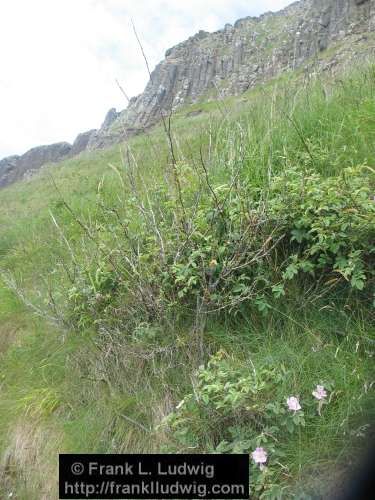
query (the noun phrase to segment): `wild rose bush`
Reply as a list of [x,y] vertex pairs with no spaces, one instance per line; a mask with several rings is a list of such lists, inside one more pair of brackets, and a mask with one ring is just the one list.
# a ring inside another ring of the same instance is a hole
[[329,177],[299,167],[286,169],[281,175],[273,177],[267,189],[256,188],[245,179],[215,187],[207,180],[208,186],[199,182],[199,174],[192,172],[188,183],[181,182],[180,198],[171,198],[169,186],[157,185],[147,193],[147,202],[142,200],[143,193],[137,191],[135,180],[130,183],[128,198],[119,201],[119,206],[108,206],[99,198],[100,220],[79,224],[85,228],[83,251],[88,255],[74,256],[69,272],[69,263],[63,265],[69,276],[70,288],[56,291],[53,300],[47,300],[55,311],[61,300],[67,302],[63,312],[64,320],[84,328],[92,326],[106,332],[131,331],[140,323],[162,322],[167,318],[183,318],[184,323],[198,314],[234,314],[249,306],[265,313],[273,307],[276,301],[301,295],[298,290],[309,290],[310,300],[336,290],[343,294],[357,293],[368,302],[372,301],[375,277],[374,273],[375,203],[373,196],[375,185],[374,171],[369,167],[347,168],[339,176]]
[[360,291],[365,289],[369,290],[369,297],[374,291],[374,268],[375,256],[373,243],[375,236],[375,200],[374,196],[375,182],[374,170],[369,167],[344,168],[339,176],[326,178],[311,170],[302,171],[297,169],[290,169],[274,179],[270,189],[270,214],[282,220],[290,242],[287,265],[283,270],[283,280],[291,280],[299,274],[319,278],[324,277],[327,285],[337,286],[348,282],[352,288]]
[[161,426],[169,430],[170,440],[166,450],[181,453],[188,453],[192,451],[214,453],[249,453],[251,458],[251,467],[250,478],[252,495],[258,498],[284,498],[288,493],[287,481],[279,481],[283,476],[287,477],[288,467],[283,462],[283,448],[292,434],[305,426],[305,419],[321,418],[320,413],[323,402],[328,404],[328,387],[332,388],[332,383],[318,384],[316,389],[312,383],[310,394],[290,395],[284,386],[289,371],[283,365],[254,366],[251,361],[242,364],[230,357],[222,350],[209,358],[207,365],[199,368],[193,390],[180,401],[175,410],[166,417]]

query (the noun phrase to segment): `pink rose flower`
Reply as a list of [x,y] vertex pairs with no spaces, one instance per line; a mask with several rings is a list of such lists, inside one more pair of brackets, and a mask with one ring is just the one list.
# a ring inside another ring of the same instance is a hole
[[326,398],[327,397],[327,393],[323,385],[317,385],[316,389],[312,393],[315,398],[319,400],[322,400]]
[[287,401],[288,409],[295,412],[302,409],[301,408],[299,401],[297,397],[292,396],[288,398],[287,397]]
[[267,459],[267,453],[262,447],[257,447],[251,454],[253,461],[258,464],[262,464],[266,463]]

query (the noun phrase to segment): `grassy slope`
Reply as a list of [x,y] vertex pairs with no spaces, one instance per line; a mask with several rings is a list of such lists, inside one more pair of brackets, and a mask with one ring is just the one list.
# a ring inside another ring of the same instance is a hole
[[[168,359],[156,356],[145,362],[120,345],[109,364],[95,342],[95,333],[66,332],[34,314],[4,285],[0,290],[0,446],[6,473],[0,482],[5,494],[12,492],[22,499],[39,499],[41,489],[51,499],[56,487],[54,476],[57,452],[116,452],[157,451],[168,439],[162,431],[154,432],[151,439],[143,427],[152,429],[191,388],[190,378],[194,368],[188,354],[189,332],[181,328],[169,342],[176,348]],[[292,114],[314,155],[314,168],[324,175],[336,175],[344,166],[373,165],[375,137],[375,84],[374,71],[345,78],[338,87],[318,82],[305,88],[292,82],[276,81],[260,90],[219,103],[203,103],[177,113],[173,125],[179,157],[188,163],[197,160],[201,145],[211,156],[214,182],[226,182],[228,167],[241,160],[243,173],[254,185],[263,186],[269,177],[306,156],[305,147],[286,115]],[[319,481],[321,471],[337,473],[348,455],[363,446],[361,427],[369,422],[373,405],[367,391],[374,373],[365,338],[375,334],[365,307],[343,309],[326,301],[325,308],[296,311],[295,303],[286,301],[281,312],[265,316],[253,313],[233,326],[215,322],[208,324],[205,338],[206,356],[220,349],[243,361],[284,363],[289,370],[283,386],[287,396],[297,390],[307,395],[319,381],[334,381],[336,396],[321,418],[308,426],[304,434],[291,437],[284,449],[289,474],[281,480],[297,484]],[[0,192],[0,264],[2,269],[13,271],[28,300],[37,305],[41,304],[49,284],[62,278],[56,270],[56,261],[67,253],[50,215],[51,210],[73,247],[80,248],[82,234],[61,203],[60,194],[81,217],[98,218],[96,203],[97,186],[104,176],[104,193],[108,203],[115,203],[122,189],[117,176],[109,163],[121,169],[124,160],[118,146],[108,150],[84,154],[56,167],[49,167],[28,182],[16,184]],[[132,138],[130,144],[147,185],[163,178],[168,151],[163,131],[157,127],[148,136]],[[48,464],[51,480],[45,485],[43,464]],[[199,108],[204,112],[188,118],[185,112]]]

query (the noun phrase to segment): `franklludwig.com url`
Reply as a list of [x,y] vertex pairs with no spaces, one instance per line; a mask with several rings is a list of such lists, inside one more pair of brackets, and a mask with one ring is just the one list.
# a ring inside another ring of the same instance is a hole
[[100,483],[92,484],[87,484],[81,481],[77,481],[72,483],[65,481],[64,486],[64,493],[67,495],[79,495],[88,498],[94,495],[147,495],[175,495],[179,496],[184,495],[192,495],[200,498],[204,498],[208,495],[218,495],[243,496],[245,493],[244,486],[240,484],[214,484],[212,485],[198,484],[194,481],[189,484],[184,484],[177,481],[171,484],[164,484],[158,481],[146,482],[142,481],[136,484],[119,484],[114,481],[107,480]]

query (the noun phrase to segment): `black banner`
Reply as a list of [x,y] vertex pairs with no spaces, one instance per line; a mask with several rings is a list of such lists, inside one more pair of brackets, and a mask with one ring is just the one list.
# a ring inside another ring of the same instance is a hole
[[59,459],[59,499],[192,499],[249,499],[249,455],[219,454],[206,455],[198,454],[185,455],[159,454],[140,455],[128,454],[124,455],[96,454],[60,454]]

